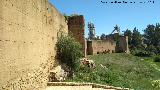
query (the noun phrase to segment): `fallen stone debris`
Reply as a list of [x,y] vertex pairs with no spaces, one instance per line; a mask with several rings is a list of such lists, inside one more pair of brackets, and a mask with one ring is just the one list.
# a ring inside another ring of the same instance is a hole
[[52,82],[56,82],[54,81],[59,82],[63,81],[68,77],[69,73],[70,72],[68,72],[64,69],[62,65],[60,65],[54,68],[54,69],[50,71],[50,76],[49,81]]
[[79,59],[81,60],[81,64],[90,68],[91,68],[95,69],[96,67],[96,65],[94,61],[92,60],[90,60],[86,58],[81,58],[83,59]]
[[101,67],[105,69],[109,69],[107,67],[101,64],[100,65]]

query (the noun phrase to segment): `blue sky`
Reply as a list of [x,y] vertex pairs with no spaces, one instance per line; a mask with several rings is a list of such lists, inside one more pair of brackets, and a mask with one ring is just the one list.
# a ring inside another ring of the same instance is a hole
[[[121,3],[122,4],[101,3],[101,1],[110,2],[115,0],[49,0],[62,14],[64,13],[68,15],[74,14],[84,15],[85,21],[85,34],[87,37],[88,33],[87,23],[91,21],[92,22],[95,24],[96,30],[96,35],[101,35],[102,33],[109,34],[111,33],[114,28],[115,25],[117,24],[120,28],[121,32],[127,29],[127,28],[133,30],[134,27],[137,27],[142,34],[144,32],[141,30],[144,30],[148,24],[153,24],[160,23],[160,0],[154,0],[154,4],[147,1],[150,1],[148,0],[116,0],[118,1],[133,1],[137,3],[133,4],[129,3],[125,4]],[[140,1],[143,2],[147,2],[145,3],[139,3]]]

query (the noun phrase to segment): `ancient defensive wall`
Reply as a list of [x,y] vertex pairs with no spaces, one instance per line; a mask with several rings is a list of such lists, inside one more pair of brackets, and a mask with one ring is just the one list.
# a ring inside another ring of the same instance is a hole
[[82,50],[84,54],[85,57],[86,55],[86,43],[84,35],[85,35],[85,23],[83,15],[76,15],[74,16],[70,16],[68,19],[68,31],[69,29],[68,33],[72,35],[76,40],[77,41],[82,45]]
[[98,54],[107,53],[114,53],[115,51],[116,44],[113,40],[107,39],[105,40],[95,40],[87,41],[87,54],[90,55]]
[[66,32],[68,31],[68,27],[63,16],[55,8],[47,1],[49,0],[1,0],[0,3],[0,90],[37,90],[46,86],[48,79],[49,70],[53,67],[53,65],[55,62],[54,58],[56,53],[55,46],[57,39],[58,32],[61,30]]

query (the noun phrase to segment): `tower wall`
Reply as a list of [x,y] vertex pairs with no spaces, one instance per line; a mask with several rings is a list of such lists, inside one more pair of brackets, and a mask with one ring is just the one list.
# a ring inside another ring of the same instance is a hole
[[69,34],[73,35],[73,36],[82,46],[82,50],[84,54],[85,57],[86,55],[86,43],[84,35],[84,32],[85,28],[84,30],[85,25],[84,18],[82,15],[77,15],[79,16],[73,16],[69,17],[68,22],[68,30]]

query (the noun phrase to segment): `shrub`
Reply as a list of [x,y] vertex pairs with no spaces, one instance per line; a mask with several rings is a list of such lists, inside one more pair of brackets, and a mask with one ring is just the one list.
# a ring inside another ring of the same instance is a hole
[[80,65],[79,60],[80,57],[82,57],[82,47],[79,42],[76,42],[75,39],[70,36],[66,35],[62,33],[61,34],[59,38],[58,36],[58,40],[56,45],[57,47],[57,57],[59,61],[60,59],[60,63],[66,64],[71,70],[71,71],[75,71],[79,66]]
[[136,56],[143,57],[148,57],[152,55],[154,55],[154,53],[143,50],[134,49],[136,50],[132,50],[131,53]]
[[160,80],[155,80],[153,81],[152,82],[152,86],[158,89],[159,88],[160,90]]
[[156,47],[158,54],[160,54],[160,46],[158,46]]
[[148,52],[157,54],[158,52],[155,46],[151,45],[150,45],[146,48],[146,52],[147,50]]
[[160,56],[156,56],[154,59],[154,62],[160,62]]

